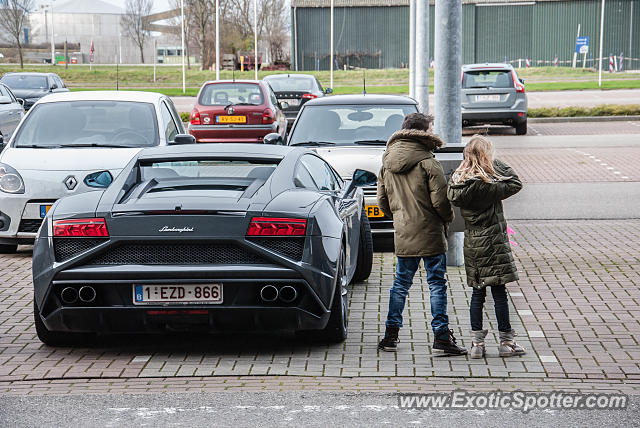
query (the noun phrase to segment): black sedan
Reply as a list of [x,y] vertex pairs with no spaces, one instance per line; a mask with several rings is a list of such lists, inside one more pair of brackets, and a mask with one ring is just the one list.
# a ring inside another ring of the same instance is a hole
[[360,187],[372,184],[375,174],[358,169],[348,184],[323,160],[309,149],[241,144],[219,144],[164,147],[142,150],[127,166],[108,189],[59,199],[47,214],[34,245],[33,270],[35,324],[39,340],[50,345],[72,344],[98,333],[124,333],[180,331],[292,330],[330,341],[343,341],[347,333],[347,283],[365,280],[372,270],[372,240]]
[[303,104],[313,99],[320,98],[326,94],[330,94],[334,91],[330,88],[324,89],[315,76],[306,74],[274,74],[266,76],[263,80],[267,82],[272,88],[279,102],[285,102],[287,107],[283,110],[287,119],[289,127],[293,124]]
[[65,92],[69,92],[69,90],[61,79],[57,74],[53,73],[21,72],[16,72],[3,75],[0,81],[11,89],[16,98],[24,100],[24,109],[29,110],[40,98],[51,93]]

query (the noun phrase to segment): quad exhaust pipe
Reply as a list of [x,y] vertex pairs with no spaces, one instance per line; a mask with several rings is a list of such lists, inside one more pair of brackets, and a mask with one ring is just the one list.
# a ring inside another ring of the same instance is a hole
[[284,303],[291,303],[296,299],[298,294],[296,288],[288,285],[284,286],[279,289],[272,285],[265,285],[260,291],[260,297],[263,302],[273,302],[279,299],[281,301]]
[[60,297],[63,303],[68,304],[74,304],[79,300],[84,303],[90,303],[95,300],[97,295],[96,291],[93,287],[89,286],[83,286],[78,290],[73,287],[65,287],[61,292]]
[[293,302],[296,298],[297,296],[297,292],[295,288],[291,286],[285,286],[280,289],[279,294],[280,300],[285,303],[289,303]]
[[96,292],[94,288],[89,286],[84,286],[79,289],[78,296],[81,301],[85,303],[90,303],[94,301],[96,297]]
[[278,297],[279,293],[278,289],[275,286],[271,285],[265,285],[260,291],[260,295],[261,299],[265,302],[271,302],[275,301]]
[[72,304],[78,301],[78,292],[75,288],[71,287],[67,287],[62,290],[61,295],[61,300],[66,304]]

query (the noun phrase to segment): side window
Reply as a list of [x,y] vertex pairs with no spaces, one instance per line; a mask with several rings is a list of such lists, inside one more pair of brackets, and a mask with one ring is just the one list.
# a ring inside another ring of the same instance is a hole
[[10,97],[10,94],[9,96],[8,92],[3,85],[0,85],[0,96],[6,96]]
[[295,172],[294,177],[294,183],[296,187],[313,189],[317,189],[315,183],[305,165],[298,161]]
[[184,126],[179,114],[178,113],[171,99],[167,97],[164,101],[167,105],[172,116],[174,120],[177,125],[179,135],[180,134],[185,134]]
[[324,90],[322,86],[318,80],[316,79],[315,79],[317,86],[322,93]]
[[172,142],[178,133],[176,125],[168,108],[163,101],[160,108],[161,112],[162,121],[166,139],[167,142]]
[[7,88],[5,88],[5,89],[8,94],[8,95],[11,99],[13,103],[17,103],[18,102],[11,90],[10,90]]
[[302,164],[307,168],[316,185],[319,190],[328,190],[332,191],[340,188],[332,171],[325,161],[318,157],[311,155],[304,155],[301,159]]
[[58,85],[59,88],[64,88],[66,87],[62,80],[59,76],[55,75],[54,78],[54,79]]
[[269,94],[271,101],[274,106],[278,107],[278,101],[272,89],[270,87],[269,89]]

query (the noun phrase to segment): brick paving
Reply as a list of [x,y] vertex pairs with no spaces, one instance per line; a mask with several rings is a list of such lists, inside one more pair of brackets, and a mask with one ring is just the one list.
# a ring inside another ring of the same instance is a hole
[[[428,288],[422,270],[411,291],[406,314],[407,323],[401,334],[401,348],[397,354],[378,352],[375,345],[383,330],[383,324],[393,273],[393,256],[389,253],[376,253],[374,271],[368,282],[353,286],[350,296],[350,333],[346,343],[337,345],[319,345],[297,341],[287,336],[182,337],[172,345],[164,338],[137,339],[135,343],[114,341],[88,348],[48,348],[38,341],[33,330],[29,252],[0,256],[0,306],[0,393],[95,390],[97,385],[109,385],[107,390],[181,390],[185,382],[195,381],[193,389],[241,388],[244,383],[248,390],[275,389],[298,389],[297,381],[310,389],[391,390],[429,388],[441,381],[452,386],[522,387],[539,388],[560,386],[583,391],[593,387],[636,391],[640,378],[640,345],[634,334],[640,326],[640,220],[612,221],[512,222],[518,244],[514,251],[521,271],[521,280],[510,286],[513,326],[520,334],[519,341],[530,351],[526,356],[508,359],[497,358],[494,317],[489,312],[488,358],[473,361],[466,357],[441,357],[431,354],[428,305]],[[464,285],[462,268],[449,269],[451,324],[464,345],[470,346],[467,336],[469,288]],[[487,308],[493,307],[488,296]]]
[[497,155],[514,168],[525,183],[573,183],[596,182],[635,182],[640,181],[640,149],[628,147],[621,147],[616,149],[579,148],[502,148],[497,150]]
[[[640,131],[640,121],[616,121],[580,122],[529,122],[527,136],[547,136],[570,135],[603,135],[638,134]],[[463,135],[468,136],[478,133],[480,134],[499,135],[515,135],[515,128],[508,126],[497,126],[487,126],[467,127],[463,129]]]

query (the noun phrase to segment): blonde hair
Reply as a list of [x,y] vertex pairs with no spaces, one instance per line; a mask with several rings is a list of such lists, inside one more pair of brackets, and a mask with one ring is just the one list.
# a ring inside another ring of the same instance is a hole
[[490,140],[483,136],[476,134],[471,139],[464,149],[463,154],[464,158],[461,164],[454,172],[452,176],[452,180],[454,184],[462,183],[468,179],[477,178],[487,183],[491,183],[497,180],[506,178],[496,172],[493,165],[494,155],[494,147]]

